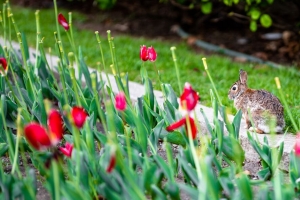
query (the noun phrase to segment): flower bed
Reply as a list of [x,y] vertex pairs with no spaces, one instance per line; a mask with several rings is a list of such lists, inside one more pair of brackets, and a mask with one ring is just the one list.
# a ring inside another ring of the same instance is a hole
[[[103,49],[97,32],[95,41],[99,43],[99,54],[102,59],[98,71],[106,68],[105,63],[111,64],[119,91],[114,93],[107,74],[106,83],[100,73],[94,72],[90,73],[80,49],[75,46],[72,29],[72,13],[69,14],[69,22],[55,8],[55,13],[58,17],[56,37],[56,52],[59,58],[58,63],[52,63],[47,59],[40,36],[37,34],[36,56],[34,62],[30,62],[30,56],[25,36],[19,32],[12,15],[4,15],[4,40],[6,44],[0,49],[2,72],[0,79],[1,106],[0,135],[0,155],[2,156],[0,168],[0,197],[8,199],[22,198],[35,200],[37,191],[35,174],[39,174],[52,199],[182,199],[186,198],[197,199],[243,198],[248,199],[264,197],[289,199],[298,196],[298,184],[300,160],[297,142],[295,153],[290,154],[289,181],[283,181],[282,172],[278,167],[282,158],[284,146],[283,141],[276,147],[269,145],[267,138],[261,145],[255,135],[248,132],[248,138],[251,144],[260,157],[261,167],[256,175],[249,176],[249,172],[245,167],[245,153],[240,142],[240,127],[242,115],[239,111],[231,122],[227,118],[226,109],[221,103],[205,60],[203,60],[206,73],[209,77],[214,89],[211,93],[213,108],[213,119],[211,123],[202,109],[201,114],[204,118],[207,135],[199,132],[203,129],[197,120],[197,103],[200,97],[189,82],[183,86],[177,66],[176,48],[171,48],[172,56],[178,80],[178,89],[182,91],[179,102],[171,86],[160,81],[163,95],[163,104],[159,104],[144,66],[148,60],[155,66],[160,54],[152,47],[141,46],[140,53],[142,82],[145,92],[132,104],[127,76],[121,76],[118,69],[117,55],[115,55],[113,38],[108,30],[108,42],[111,49]],[[11,48],[10,37],[12,24],[19,40],[20,52]],[[74,52],[64,52],[63,41],[59,40],[63,30],[68,37]],[[111,51],[111,61],[104,61],[103,51]],[[11,12],[9,5],[5,4],[5,12]],[[52,68],[56,68],[59,77],[55,77]],[[12,167],[3,167],[3,159],[5,164]],[[39,29],[37,12],[37,29]],[[86,81],[82,84],[81,78]]]

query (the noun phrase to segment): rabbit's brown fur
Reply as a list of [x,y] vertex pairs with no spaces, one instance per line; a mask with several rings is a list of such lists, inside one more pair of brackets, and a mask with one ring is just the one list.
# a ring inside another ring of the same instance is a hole
[[239,80],[234,83],[231,87],[228,94],[229,99],[234,100],[234,105],[236,109],[241,109],[241,110],[246,121],[247,126],[248,130],[251,126],[251,123],[250,119],[252,119],[257,133],[269,133],[270,131],[269,124],[270,116],[276,117],[276,123],[275,132],[280,133],[282,132],[285,125],[284,116],[284,110],[282,105],[279,99],[275,96],[269,92],[264,90],[256,90],[248,88],[247,83],[247,72],[240,69],[240,76]]

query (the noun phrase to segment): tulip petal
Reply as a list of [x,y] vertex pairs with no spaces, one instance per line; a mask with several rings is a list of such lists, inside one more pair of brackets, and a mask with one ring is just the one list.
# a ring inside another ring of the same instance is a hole
[[86,118],[88,115],[84,109],[80,107],[74,106],[71,111],[71,114],[74,122],[77,128],[82,128],[85,122]]
[[60,113],[56,110],[51,110],[48,116],[48,123],[50,138],[53,145],[55,145],[62,139],[63,133],[63,122]]
[[65,147],[60,147],[59,149],[65,156],[70,157],[72,156],[73,146],[72,144],[68,143],[67,144],[66,142]]
[[27,140],[35,149],[40,150],[51,146],[51,142],[49,137],[45,128],[39,124],[34,122],[31,123],[25,126],[24,130],[24,134]]
[[121,92],[115,96],[115,103],[116,109],[120,111],[124,111],[126,108],[126,101],[125,94],[122,92]]
[[[186,106],[186,109],[189,111],[193,110],[196,107],[199,97],[196,91],[195,92],[189,83],[185,83],[184,91],[180,97],[180,103],[182,107],[184,107]],[[184,105],[185,103],[186,105]]]
[[114,168],[116,164],[116,156],[114,152],[111,156],[108,167],[107,167],[106,171],[107,173],[111,173]]
[[62,27],[67,31],[69,30],[69,25],[67,21],[64,16],[60,13],[59,12],[58,19],[59,25],[60,23]]
[[6,75],[7,69],[8,69],[7,66],[7,62],[5,58],[3,57],[1,57],[0,60],[0,65],[3,67],[0,69],[0,73],[2,73],[2,75]]
[[140,59],[144,61],[147,61],[148,59],[148,50],[146,46],[144,45],[143,44],[140,48]]
[[165,129],[170,132],[173,131],[178,128],[184,125],[185,125],[186,121],[186,118],[185,117],[183,118],[178,121],[177,121],[174,123],[170,125]]
[[[189,121],[191,129],[191,134],[193,139],[196,139],[197,133],[197,127],[193,118],[189,117]],[[186,121],[186,131],[188,134],[188,121]]]
[[156,60],[157,56],[157,54],[154,48],[152,46],[148,48],[148,55],[149,61],[154,62]]
[[300,133],[298,133],[296,137],[295,145],[294,148],[295,154],[296,156],[300,156]]

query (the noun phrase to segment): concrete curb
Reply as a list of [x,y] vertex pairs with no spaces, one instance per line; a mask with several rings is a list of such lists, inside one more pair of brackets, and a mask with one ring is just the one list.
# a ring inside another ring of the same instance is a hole
[[[295,142],[296,136],[291,134],[281,135],[256,134],[258,139],[262,143],[265,136],[267,137],[270,145],[273,146],[278,146],[281,141],[284,141],[284,154],[282,160],[282,167],[286,170],[288,170],[289,159],[288,155],[293,149]],[[252,147],[248,140],[247,135],[247,130],[244,128],[246,124],[242,118],[240,129],[240,139],[242,146],[245,151],[246,160],[246,164],[251,161],[251,162],[255,161],[259,162],[259,158],[257,154]],[[206,116],[210,123],[214,122],[213,121],[213,109],[199,104],[196,107],[196,114],[200,123],[201,127],[201,133],[205,134],[207,131],[204,119],[200,111],[202,108]],[[144,86],[135,82],[129,81],[129,87],[130,95],[131,99],[135,101],[145,93]],[[108,77],[111,83],[113,93],[117,93],[119,91],[114,77],[113,75],[108,74]],[[51,56],[47,54],[46,58],[50,64],[53,70],[56,71],[56,69],[51,64],[56,64],[59,60],[59,58],[55,56]],[[163,106],[164,99],[163,98],[163,93],[159,91],[154,91],[155,96],[157,101],[160,106]],[[30,47],[30,60],[33,64],[35,61],[35,50]],[[19,44],[15,42],[11,44],[14,49],[19,49]],[[108,81],[105,73],[102,73],[103,80],[107,83]],[[4,42],[3,38],[0,38],[0,44],[3,46]],[[232,120],[234,116],[228,115],[228,119]],[[90,73],[97,70],[89,68]],[[100,72],[96,74],[100,77]],[[83,78],[82,81],[86,81]]]

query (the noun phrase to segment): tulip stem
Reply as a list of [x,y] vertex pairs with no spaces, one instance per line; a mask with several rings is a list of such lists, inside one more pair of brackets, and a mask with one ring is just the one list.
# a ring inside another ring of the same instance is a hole
[[105,116],[104,116],[102,111],[101,108],[100,104],[99,95],[97,91],[96,84],[96,74],[91,74],[92,86],[93,91],[95,100],[96,100],[96,103],[98,114],[102,123],[105,133],[108,133],[107,125],[106,123]]
[[[8,144],[9,148],[10,156],[11,163],[13,163],[12,157],[13,158],[15,153],[14,152],[13,147],[14,145],[12,139],[11,141],[11,136],[9,132],[8,131],[6,123],[6,116],[4,116],[4,112],[1,112],[2,118],[3,126],[5,130],[6,137]],[[1,97],[0,104],[0,108],[1,108],[0,110],[2,111],[4,110],[2,102],[2,98]]]
[[54,159],[52,162],[52,166],[54,177],[54,194],[55,198],[53,199],[58,200],[60,199],[60,192],[59,194],[60,188],[59,172],[58,164]]
[[[103,68],[104,68],[104,72],[106,75],[107,80],[110,88],[112,89],[111,83],[106,70],[106,67],[104,58],[103,51],[100,38],[99,36],[99,32],[97,30],[95,33],[96,37],[99,47],[101,55]],[[99,66],[99,73],[101,73],[101,70]]]
[[117,68],[117,72],[118,76],[120,76],[120,72],[117,65],[115,57],[115,49],[113,41],[113,38],[111,36],[111,31],[109,30],[108,29],[107,34],[108,39],[110,50],[110,51],[112,59],[112,63],[113,67]]
[[277,88],[279,92],[281,99],[283,102],[285,108],[292,123],[293,127],[297,133],[298,129],[299,131],[299,128],[296,123],[294,119],[290,109],[289,110],[289,106],[286,100],[282,90],[281,88],[280,81],[278,77],[275,77],[275,81],[277,86]]
[[180,95],[182,93],[181,84],[179,69],[178,68],[176,55],[175,53],[176,47],[172,47],[169,49],[171,49],[173,61],[174,63],[177,77],[177,81]]
[[[202,181],[202,176],[201,169],[199,161],[197,154],[196,149],[194,145],[194,142],[192,138],[192,132],[190,120],[189,115],[186,115],[187,127],[188,136],[188,140],[190,145],[191,150],[195,165],[197,174],[200,183],[201,179]],[[187,107],[186,102],[184,99],[183,103],[183,107],[185,108]],[[199,196],[200,194],[200,184],[198,184]]]
[[[17,134],[16,141],[15,152],[13,164],[11,173],[14,174],[15,168],[16,170],[17,162],[18,158],[19,146],[21,135],[22,134],[21,131],[22,130],[21,123],[21,108],[18,108],[17,123]],[[20,178],[21,176],[21,174],[18,167],[18,174]]]
[[6,5],[8,4],[4,3],[3,4],[3,10],[2,11],[3,15],[2,20],[3,18],[3,24],[2,22],[4,31],[3,30],[4,33],[4,37],[3,35],[4,39],[4,46],[6,46],[7,37],[6,39],[7,36],[6,35],[7,30],[6,23]]
[[202,58],[203,63],[204,67],[205,70],[208,76],[213,88],[214,94],[215,94],[220,105],[222,105],[222,103],[219,96],[216,88],[212,78],[209,72],[206,61],[206,58]]
[[30,70],[27,64],[27,61],[24,48],[23,42],[21,37],[21,33],[19,33],[21,32],[17,33],[17,37],[19,42],[22,56],[23,60],[23,66],[24,66],[26,70],[25,69],[29,82],[29,84],[31,88],[33,91],[33,98],[36,99],[37,99],[36,94],[36,89],[37,88],[33,87],[32,78],[31,80],[32,76],[30,74]]
[[[38,9],[35,13],[36,19],[36,31],[37,29],[36,36],[36,55],[38,55],[39,51],[38,52],[39,48],[40,32],[39,14],[39,10]],[[36,57],[35,62],[35,66],[34,71],[36,76],[38,77],[38,60]]]
[[58,16],[57,5],[56,0],[53,0],[54,5],[55,17],[56,21],[55,19],[56,23],[56,27],[58,35],[58,40],[61,41],[60,29],[59,28],[58,19],[57,21]]

